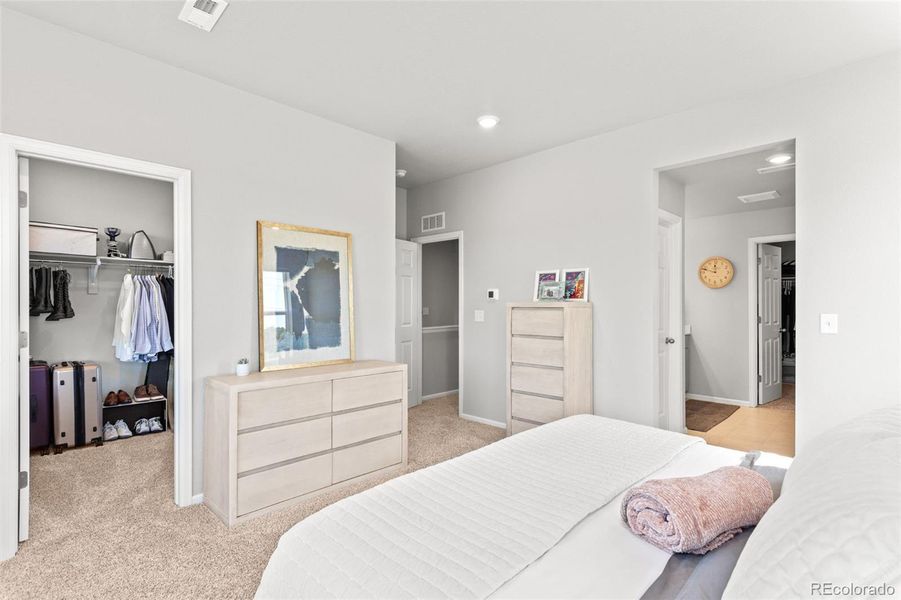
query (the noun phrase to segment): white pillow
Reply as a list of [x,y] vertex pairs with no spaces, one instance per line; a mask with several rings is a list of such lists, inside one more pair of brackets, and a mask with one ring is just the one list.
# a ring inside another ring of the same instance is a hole
[[901,407],[875,411],[814,439],[794,461],[786,475],[781,496],[756,527],[742,553],[723,595],[724,599],[772,599],[805,597],[852,596],[860,597],[893,595],[901,589]]

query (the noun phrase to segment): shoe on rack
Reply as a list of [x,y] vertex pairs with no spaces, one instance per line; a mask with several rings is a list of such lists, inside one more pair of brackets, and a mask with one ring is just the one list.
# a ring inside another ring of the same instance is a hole
[[150,432],[160,432],[164,430],[161,421],[161,417],[154,417],[149,420],[149,424]]
[[115,406],[118,402],[118,397],[116,392],[110,391],[103,402],[103,406]]
[[114,426],[119,438],[128,438],[133,435],[127,424],[121,419],[116,422]]
[[152,399],[148,391],[148,386],[144,385],[139,385],[134,391],[135,402],[141,402],[146,401]]
[[118,400],[117,404],[127,404],[132,403],[133,400],[129,394],[123,390],[119,389],[117,395]]
[[165,399],[165,397],[154,384],[148,384],[146,387],[147,393],[151,399],[157,400],[158,399]]
[[142,435],[151,432],[149,421],[145,418],[140,418],[135,424],[135,433],[138,435]]
[[119,437],[117,430],[110,422],[106,422],[103,428],[103,441],[112,441],[118,439]]

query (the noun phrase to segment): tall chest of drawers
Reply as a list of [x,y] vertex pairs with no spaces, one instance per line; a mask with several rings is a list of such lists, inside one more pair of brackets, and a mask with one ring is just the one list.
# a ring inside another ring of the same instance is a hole
[[591,303],[573,302],[535,302],[507,304],[507,434],[511,435],[566,416],[592,412],[593,397],[592,372],[593,311]]
[[252,374],[246,377],[222,376],[208,378],[205,385],[204,446],[204,503],[228,525],[301,501],[319,493],[368,477],[403,468],[407,463],[407,373],[405,364],[376,361],[362,361],[354,363]]

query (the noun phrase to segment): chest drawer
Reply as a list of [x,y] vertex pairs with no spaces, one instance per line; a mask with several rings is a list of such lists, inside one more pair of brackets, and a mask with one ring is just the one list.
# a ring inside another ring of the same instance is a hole
[[564,393],[563,369],[533,367],[521,365],[511,365],[511,389],[514,391],[558,397],[562,398]]
[[528,335],[562,337],[564,329],[563,323],[564,315],[562,308],[513,308],[511,318],[511,330],[513,335]]
[[283,386],[242,392],[238,394],[237,413],[239,430],[308,417],[331,412],[332,381],[325,381],[306,384]]
[[511,341],[511,361],[517,363],[557,367],[564,367],[564,346],[563,339],[538,338],[514,336]]
[[333,416],[333,444],[336,448],[388,434],[400,432],[402,428],[402,404],[399,402],[394,404],[340,414]]
[[520,432],[528,430],[538,426],[538,424],[533,423],[519,420],[515,418],[511,420],[511,424],[512,434],[520,433]]
[[511,407],[512,417],[542,423],[546,423],[563,418],[564,414],[564,402],[560,400],[521,394],[513,392],[511,395],[512,409]]
[[340,411],[397,400],[403,397],[404,379],[402,371],[374,375],[337,379],[333,383],[333,411]]
[[331,449],[331,416],[318,419],[237,434],[237,471],[240,473],[284,461]]
[[389,466],[400,463],[402,459],[402,435],[397,435],[337,451],[332,454],[333,460],[333,481],[336,483]]
[[292,463],[276,468],[237,478],[237,512],[238,516],[332,485],[332,456],[327,454]]

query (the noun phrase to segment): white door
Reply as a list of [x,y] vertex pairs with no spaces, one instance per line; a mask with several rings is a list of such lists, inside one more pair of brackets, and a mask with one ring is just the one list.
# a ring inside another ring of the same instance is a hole
[[759,243],[758,248],[758,404],[764,404],[782,397],[782,359],[781,336],[782,303],[781,290],[781,247]]
[[668,225],[660,223],[657,230],[658,254],[658,308],[656,318],[658,388],[656,414],[657,426],[665,429],[669,427],[668,411],[670,390],[670,367],[669,352],[674,350],[673,338],[670,334],[670,267],[671,241],[671,230]]
[[29,288],[29,231],[28,227],[29,215],[29,161],[25,158],[18,158],[19,196],[19,325],[20,333],[19,368],[19,468],[20,472],[19,511],[19,541],[28,540],[29,530],[30,494],[30,376],[29,362],[30,356],[28,341],[30,299]]
[[408,406],[414,406],[421,403],[421,343],[420,252],[420,244],[403,240],[396,240],[396,360],[406,364],[408,368]]

